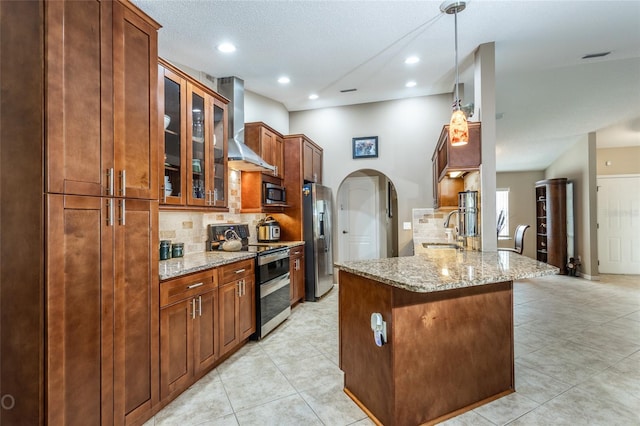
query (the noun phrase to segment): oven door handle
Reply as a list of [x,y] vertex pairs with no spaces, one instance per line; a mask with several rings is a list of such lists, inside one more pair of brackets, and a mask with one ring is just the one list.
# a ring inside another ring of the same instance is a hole
[[258,256],[258,266],[262,266],[275,261],[289,258],[290,254],[289,248],[282,250],[275,251],[277,252],[262,255],[262,254]]
[[260,285],[260,298],[263,298],[276,291],[290,284],[290,274],[289,272],[268,282]]

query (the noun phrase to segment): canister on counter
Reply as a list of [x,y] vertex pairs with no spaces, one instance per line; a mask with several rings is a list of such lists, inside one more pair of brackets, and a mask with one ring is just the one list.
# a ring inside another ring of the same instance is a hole
[[166,260],[171,258],[171,241],[169,240],[161,240],[160,243],[160,260]]
[[171,246],[172,256],[173,258],[182,257],[183,257],[184,253],[184,243],[173,243]]

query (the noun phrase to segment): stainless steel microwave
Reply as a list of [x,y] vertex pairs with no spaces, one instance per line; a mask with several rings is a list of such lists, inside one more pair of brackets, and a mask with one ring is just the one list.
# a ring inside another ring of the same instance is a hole
[[284,187],[271,183],[263,182],[263,192],[262,190],[263,198],[263,204],[286,204],[286,192]]

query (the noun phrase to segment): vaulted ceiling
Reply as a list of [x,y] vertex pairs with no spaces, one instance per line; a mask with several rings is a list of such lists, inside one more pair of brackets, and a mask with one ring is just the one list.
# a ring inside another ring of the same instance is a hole
[[[159,52],[162,57],[218,77],[237,76],[245,80],[246,89],[283,103],[289,111],[320,108],[451,92],[454,84],[454,16],[441,13],[439,1],[233,1],[133,0],[137,5],[163,25],[159,37]],[[537,170],[545,168],[560,154],[587,133],[598,131],[598,147],[640,145],[640,1],[509,1],[471,0],[458,16],[460,79],[465,86],[463,104],[473,102],[473,52],[482,43],[495,42],[497,134],[496,149],[497,171]],[[232,42],[238,49],[232,54],[221,53],[215,47],[224,42]],[[421,58],[417,64],[407,65],[403,61],[412,54]],[[587,54],[612,52],[602,57],[582,59]],[[290,77],[290,83],[283,85],[276,81],[283,75]],[[415,81],[415,87],[404,87],[409,80]],[[315,101],[308,98],[311,92],[319,96]]]

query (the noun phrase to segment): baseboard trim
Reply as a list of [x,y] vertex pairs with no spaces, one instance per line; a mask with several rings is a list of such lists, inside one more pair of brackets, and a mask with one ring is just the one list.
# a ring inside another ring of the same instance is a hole
[[578,273],[578,276],[585,279],[593,281],[599,281],[600,279],[600,277],[598,276],[594,276],[582,273]]

